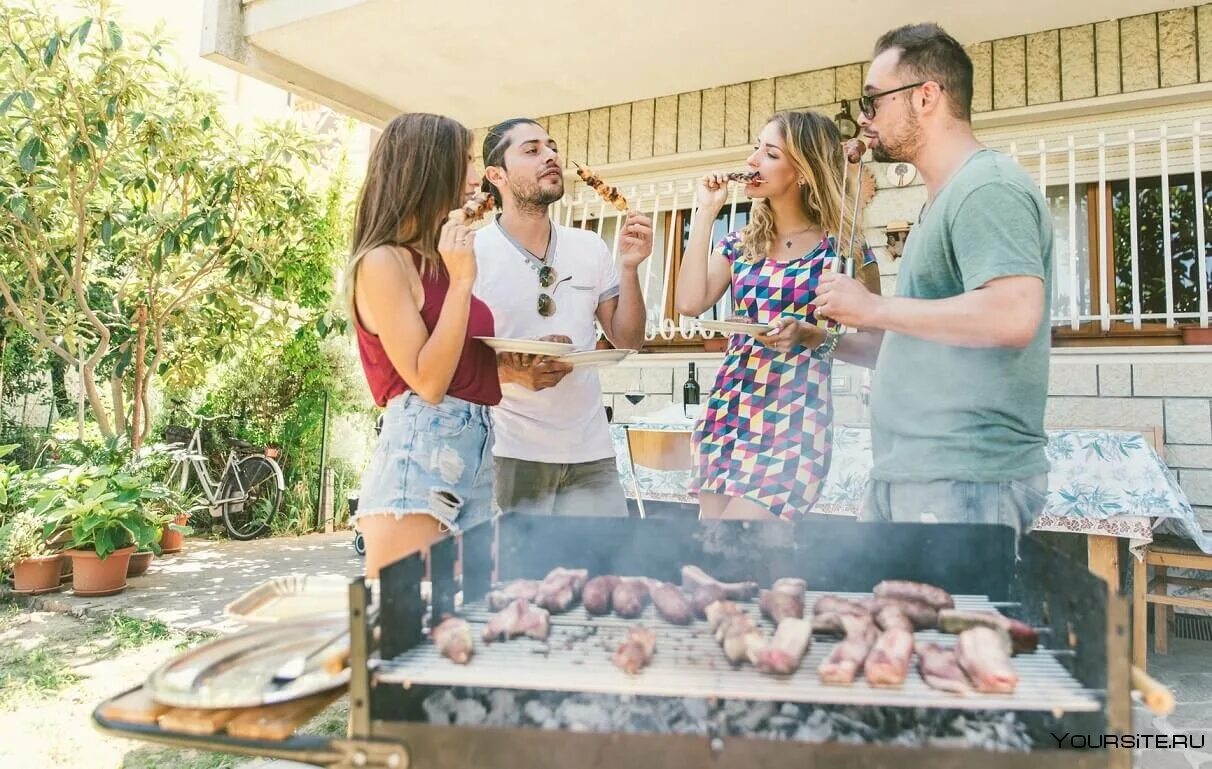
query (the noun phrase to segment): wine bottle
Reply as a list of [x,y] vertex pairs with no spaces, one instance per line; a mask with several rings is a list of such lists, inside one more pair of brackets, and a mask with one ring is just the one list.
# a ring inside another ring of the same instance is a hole
[[683,395],[684,415],[689,418],[697,418],[700,411],[700,388],[697,380],[695,363],[691,362],[689,365],[689,373],[688,378],[683,387]]

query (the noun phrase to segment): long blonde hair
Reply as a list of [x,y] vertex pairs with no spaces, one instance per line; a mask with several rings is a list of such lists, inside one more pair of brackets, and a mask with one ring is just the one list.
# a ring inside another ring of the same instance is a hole
[[[852,200],[858,185],[857,174],[849,174],[847,189],[843,194],[842,185],[844,157],[840,134],[834,122],[823,114],[812,111],[781,111],[774,114],[768,122],[776,124],[784,144],[784,155],[805,182],[799,191],[801,207],[808,220],[834,237],[838,254],[845,252],[853,229],[853,210],[843,202]],[[767,200],[756,200],[752,205],[748,223],[740,232],[744,249],[743,258],[754,260],[767,253],[777,234],[772,210]],[[844,255],[858,258],[858,263],[862,264],[863,238],[859,235],[854,238],[854,248]],[[840,232],[834,231],[841,221]]]
[[437,275],[443,268],[437,246],[441,228],[448,214],[463,204],[469,151],[473,140],[472,132],[460,123],[444,116],[424,113],[408,113],[397,116],[386,126],[371,152],[366,176],[358,198],[350,254],[344,273],[344,289],[347,306],[353,318],[355,281],[358,264],[368,251],[383,245],[408,245],[420,254],[422,275]]

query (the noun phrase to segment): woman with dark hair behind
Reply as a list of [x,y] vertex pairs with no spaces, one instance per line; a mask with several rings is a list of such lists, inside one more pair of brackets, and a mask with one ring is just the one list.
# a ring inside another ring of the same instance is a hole
[[373,150],[357,208],[350,258],[345,271],[346,294],[366,378],[377,404],[386,408],[375,453],[364,475],[356,524],[366,539],[366,575],[374,579],[382,566],[426,547],[446,532],[487,520],[494,513],[491,409],[501,398],[495,353],[473,337],[494,335],[494,321],[488,308],[471,293],[477,274],[473,248],[475,234],[461,216],[452,216],[476,190],[480,181],[474,169],[471,132],[456,121],[437,115],[413,113],[398,116],[388,124]]

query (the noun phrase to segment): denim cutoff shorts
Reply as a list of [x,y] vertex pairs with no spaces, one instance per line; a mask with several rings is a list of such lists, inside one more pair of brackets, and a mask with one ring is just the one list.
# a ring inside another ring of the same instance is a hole
[[429,514],[450,530],[463,529],[493,518],[496,510],[493,494],[493,429],[490,408],[448,396],[434,406],[410,391],[388,401],[375,452],[363,476],[356,518],[372,515]]

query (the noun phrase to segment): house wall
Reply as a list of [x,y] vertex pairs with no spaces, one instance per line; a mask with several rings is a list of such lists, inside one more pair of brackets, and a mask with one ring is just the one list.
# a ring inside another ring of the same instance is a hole
[[[1212,87],[1204,91],[1199,84],[1212,82],[1212,6],[1208,4],[967,45],[975,66],[974,122],[983,139],[999,148],[1059,132],[1152,124],[1161,119],[1212,119]],[[834,115],[843,99],[855,99],[861,92],[866,63],[854,63],[820,70],[797,73],[544,118],[540,120],[564,150],[564,158],[606,167],[611,181],[678,177],[718,165],[731,147],[738,159],[774,110],[814,108]],[[1204,528],[1212,531],[1212,350],[1195,348],[1115,348],[1098,350],[1054,350],[1047,416],[1049,427],[1165,427],[1165,459],[1202,518]],[[619,420],[679,403],[689,356],[647,357],[601,373],[605,400]],[[882,225],[893,218],[914,221],[926,194],[918,182],[902,189],[890,186],[879,163],[872,168],[880,191],[865,211],[864,226],[869,243],[882,246]],[[854,366],[838,365],[833,376],[838,423],[866,425],[868,417],[862,394],[868,375]],[[700,353],[696,358],[701,388],[708,390],[721,359]],[[885,293],[895,290],[896,264],[878,247]],[[631,405],[621,394],[640,389],[648,395],[639,405]],[[1058,118],[1057,106],[1068,102],[1083,110]],[[1170,94],[1182,94],[1182,107],[1159,106]]]

